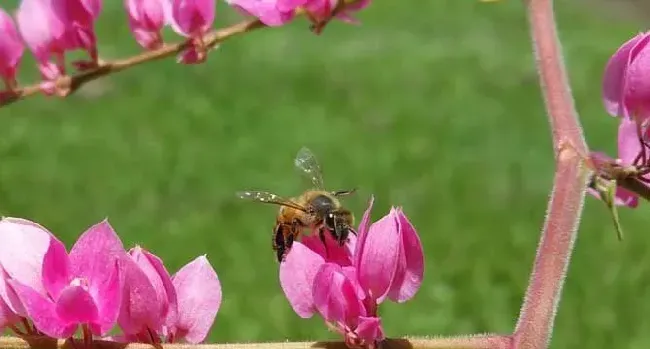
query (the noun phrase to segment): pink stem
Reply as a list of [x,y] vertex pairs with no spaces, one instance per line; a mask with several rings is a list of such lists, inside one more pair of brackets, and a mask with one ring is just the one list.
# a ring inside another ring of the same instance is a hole
[[542,349],[548,347],[555,316],[581,216],[589,171],[585,163],[588,150],[579,121],[563,64],[560,44],[557,37],[552,0],[526,0],[532,38],[541,85],[552,132],[556,161],[556,169],[552,194],[548,205],[547,214],[531,275],[518,322],[513,337],[513,348],[522,349]]

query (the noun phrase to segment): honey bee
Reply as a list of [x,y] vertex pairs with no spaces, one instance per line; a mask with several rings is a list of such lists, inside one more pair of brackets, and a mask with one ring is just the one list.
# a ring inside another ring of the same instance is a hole
[[291,249],[293,243],[306,229],[310,229],[312,233],[317,232],[320,240],[325,245],[325,234],[329,233],[341,247],[345,244],[350,233],[357,234],[352,228],[354,221],[354,217],[351,211],[343,207],[339,200],[340,197],[352,194],[356,189],[332,191],[324,190],[321,167],[312,152],[304,146],[298,153],[294,162],[297,169],[311,181],[312,188],[304,192],[299,196],[288,199],[272,193],[263,191],[242,191],[237,193],[238,197],[263,203],[275,204],[280,206],[273,232],[272,244],[279,263],[283,261]]

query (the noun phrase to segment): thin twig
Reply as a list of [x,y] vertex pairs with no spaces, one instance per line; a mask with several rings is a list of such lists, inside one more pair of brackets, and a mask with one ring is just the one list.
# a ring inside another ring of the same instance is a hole
[[[119,72],[145,63],[177,55],[188,47],[188,41],[183,41],[177,43],[164,45],[157,49],[143,52],[135,56],[108,62],[101,62],[98,67],[72,75],[68,75],[60,77],[54,82],[56,89],[67,91],[66,96],[73,93],[86,83],[104,76]],[[249,19],[231,26],[213,31],[205,35],[203,41],[210,47],[214,47],[220,43],[235,36],[249,32],[266,26],[257,19]],[[38,94],[41,91],[40,82],[17,89],[0,100],[0,107],[16,102],[30,96]]]
[[[492,335],[482,335],[451,338],[435,338],[388,339],[380,345],[382,349],[507,349],[511,347],[511,337]],[[290,349],[313,348],[336,349],[348,349],[344,342],[324,342],[287,342],[265,343],[245,343],[211,344],[192,345],[188,344],[157,344],[158,349]],[[33,337],[26,340],[15,337],[0,337],[0,349],[72,349],[71,342],[62,340],[55,340],[44,337]],[[148,344],[124,344],[115,342],[95,340],[93,344],[93,349],[149,349],[153,347]]]
[[590,170],[586,165],[588,150],[578,118],[563,62],[560,43],[557,36],[552,0],[526,0],[527,9],[537,67],[553,138],[556,162],[553,188],[533,268],[518,321],[515,330],[513,348],[520,349],[546,349],[549,344],[556,312],[578,229]]

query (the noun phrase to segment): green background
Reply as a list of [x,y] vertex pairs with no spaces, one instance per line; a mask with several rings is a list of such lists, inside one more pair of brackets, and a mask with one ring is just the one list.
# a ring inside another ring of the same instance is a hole
[[[162,257],[172,272],[198,255],[206,254],[222,280],[224,300],[209,340],[218,342],[303,340],[335,338],[316,317],[305,321],[293,313],[280,288],[270,240],[276,208],[237,200],[233,193],[242,189],[266,189],[289,196],[306,188],[291,163],[300,146],[310,146],[323,164],[326,184],[332,188],[360,187],[360,192],[345,201],[359,217],[370,194],[376,195],[375,220],[393,205],[402,205],[421,236],[426,256],[425,281],[416,297],[406,304],[382,304],[381,311],[388,336],[509,332],[514,325],[528,277],[551,186],[553,163],[549,132],[536,77],[522,2],[509,0],[487,5],[474,0],[411,1],[377,1],[359,16],[364,25],[331,24],[320,37],[310,33],[302,20],[283,28],[262,30],[226,43],[201,66],[180,66],[173,59],[149,64],[93,83],[66,100],[35,97],[0,110],[0,209],[3,214],[38,220],[70,245],[85,228],[107,216],[128,247],[137,243]],[[589,197],[553,336],[552,348],[650,348],[650,265],[647,208],[621,211],[627,239],[619,244],[604,205]],[[638,9],[626,1],[615,7],[604,1],[559,2],[557,9],[572,86],[591,147],[615,153],[616,120],[604,114],[600,94],[603,65],[619,44],[644,28]],[[139,52],[128,31],[120,0],[106,0],[98,29],[102,58],[111,59]],[[220,3],[217,26],[233,24],[240,18]],[[21,81],[34,81],[36,68],[25,60]]]

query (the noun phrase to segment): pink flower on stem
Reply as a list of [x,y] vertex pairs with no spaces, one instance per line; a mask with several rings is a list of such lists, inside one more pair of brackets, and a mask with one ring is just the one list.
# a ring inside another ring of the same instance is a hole
[[[639,129],[636,123],[632,120],[628,118],[621,118],[618,131],[618,158],[615,160],[603,153],[599,152],[592,152],[591,157],[598,167],[599,164],[615,163],[620,166],[635,166],[643,163],[643,158],[646,157],[646,161],[649,154],[647,154],[649,150],[647,146],[643,146],[639,134]],[[618,206],[626,206],[632,208],[638,207],[638,195],[618,185],[615,192],[614,203]],[[648,181],[650,181],[650,174],[646,174],[640,178],[642,183],[648,186]],[[595,197],[601,199],[599,194],[594,188],[589,188],[588,192]]]
[[424,271],[424,258],[422,246],[416,231],[400,209],[392,208],[388,215],[370,226],[370,214],[373,203],[372,199],[361,221],[356,239],[352,236],[346,246],[340,247],[331,239],[326,240],[327,254],[316,236],[303,237],[302,242],[295,242],[290,253],[280,267],[280,283],[295,312],[303,318],[309,318],[316,312],[320,314],[330,326],[342,334],[349,345],[359,346],[366,345],[372,346],[384,338],[377,306],[387,299],[400,303],[411,299],[420,287]]
[[160,47],[163,42],[161,32],[166,23],[165,12],[165,4],[162,2],[168,0],[124,0],[124,4],[127,12],[129,27],[137,42],[145,49],[152,50]]
[[646,32],[637,35],[625,43],[612,55],[605,68],[603,82],[603,98],[605,108],[610,115],[628,118],[633,117],[640,122],[650,117],[650,46],[650,32]]
[[172,29],[182,36],[189,38],[190,47],[183,52],[179,58],[179,62],[187,64],[193,64],[205,62],[207,51],[207,47],[203,40],[203,36],[207,34],[211,28],[215,19],[216,7],[215,0],[171,0],[171,23]]
[[125,342],[160,343],[171,343],[181,340],[195,344],[204,340],[214,321],[221,303],[222,295],[221,287],[218,277],[204,256],[199,257],[182,268],[171,279],[160,258],[136,246],[130,253],[130,257],[120,263],[121,269],[125,275],[124,295],[118,323],[125,335],[115,339]]
[[162,334],[164,325],[177,322],[177,295],[170,276],[160,259],[156,256],[137,246],[129,252],[129,258],[122,259],[119,263],[124,279],[122,302],[119,316],[117,321],[124,334],[124,339],[131,342],[156,343],[161,343],[160,337],[154,338],[153,334]]
[[[43,91],[47,94],[53,94],[55,90],[54,86],[52,82],[66,73],[64,54],[70,45],[66,41],[66,22],[61,18],[60,13],[61,9],[55,9],[55,1],[43,0],[22,0],[16,14],[16,20],[19,31],[26,44],[35,56],[41,76],[45,80],[42,86]],[[68,91],[57,91],[64,95]]]
[[295,10],[298,6],[283,5],[282,0],[226,0],[227,3],[237,10],[245,15],[249,15],[259,19],[263,23],[268,26],[281,26],[291,21],[295,16]]
[[16,76],[19,65],[24,52],[24,46],[18,33],[13,20],[10,15],[0,8],[0,78],[3,80],[7,90],[11,91],[17,87]]
[[98,17],[102,8],[102,4],[101,0],[51,0],[55,5],[55,9],[58,15],[64,23],[66,28],[66,49],[70,50],[81,49],[86,51],[90,57],[90,61],[78,61],[73,63],[79,70],[83,70],[96,67],[99,63],[95,30],[94,29],[94,23]]
[[86,341],[92,339],[92,335],[104,336],[114,325],[119,314],[122,292],[118,260],[127,257],[119,238],[106,220],[89,228],[82,234],[68,254],[62,242],[52,236],[43,260],[42,271],[42,285],[44,290],[35,288],[18,280],[9,280],[8,282],[20,299],[27,313],[37,329],[48,336],[56,338],[67,338],[72,336],[80,325]]

